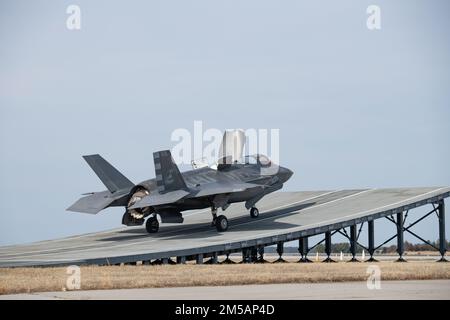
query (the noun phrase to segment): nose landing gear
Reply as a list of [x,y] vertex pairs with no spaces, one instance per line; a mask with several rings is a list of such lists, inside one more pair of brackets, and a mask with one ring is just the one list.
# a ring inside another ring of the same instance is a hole
[[252,207],[250,210],[250,216],[253,218],[257,218],[259,215],[259,211],[256,207]]

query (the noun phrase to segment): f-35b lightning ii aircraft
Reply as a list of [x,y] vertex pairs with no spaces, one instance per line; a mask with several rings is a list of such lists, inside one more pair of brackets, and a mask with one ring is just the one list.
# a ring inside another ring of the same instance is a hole
[[[218,207],[224,211],[231,203],[245,202],[245,207],[250,210],[250,216],[257,219],[259,212],[255,204],[266,195],[282,188],[283,184],[292,176],[293,172],[288,169],[272,163],[266,156],[260,155],[245,158],[244,162],[240,163],[232,157],[236,155],[236,144],[242,153],[244,135],[243,131],[226,131],[221,146],[221,156],[216,169],[207,166],[181,173],[168,150],[160,151],[153,153],[156,178],[134,184],[98,154],[82,156],[104,184],[108,190],[86,194],[66,210],[72,211],[95,214],[108,207],[122,206],[126,208],[121,223],[128,226],[142,225],[147,217],[146,230],[150,233],[155,233],[159,230],[158,214],[162,223],[183,223],[182,211],[211,207],[212,224],[219,231],[226,231],[228,227],[228,219],[223,215],[217,216]],[[230,148],[232,153],[226,151],[229,140],[236,143]]]

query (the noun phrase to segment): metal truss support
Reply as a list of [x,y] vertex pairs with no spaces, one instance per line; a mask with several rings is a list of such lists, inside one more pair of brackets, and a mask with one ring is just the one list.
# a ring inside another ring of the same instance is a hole
[[368,252],[370,256],[370,258],[366,261],[369,262],[377,262],[377,261],[373,256],[375,251],[375,247],[374,228],[374,220],[370,220],[372,221],[368,221]]
[[302,263],[313,262],[307,258],[307,255],[309,251],[308,237],[303,237],[299,239],[299,246],[298,250],[301,256],[300,260],[298,262]]
[[177,259],[177,264],[185,264],[186,262],[186,257],[184,256],[178,256]]
[[228,251],[226,254],[226,258],[223,262],[222,260],[222,264],[234,264],[237,262],[235,262],[229,258],[230,253]]
[[357,241],[357,226],[355,225],[351,225],[350,228],[350,252],[352,256],[351,260],[348,261],[350,262],[360,262],[356,259]]
[[199,253],[201,254],[197,254],[196,257],[196,264],[203,264],[203,254]]
[[445,254],[447,250],[446,246],[445,227],[445,205],[444,200],[441,200],[438,205],[438,209],[439,229],[439,251],[441,255],[441,259],[437,261],[442,262],[448,262],[445,258]]
[[160,259],[155,259],[157,260],[153,260],[151,263],[151,265],[161,265],[162,264],[162,260]]
[[207,264],[217,264],[218,262],[218,256],[217,252],[214,252],[209,260],[204,263]]
[[264,246],[260,246],[256,248],[258,256],[255,262],[256,263],[267,263],[268,261],[264,259],[264,253],[265,251]]
[[276,249],[279,256],[279,258],[275,261],[272,263],[284,263],[286,262],[282,257],[284,250],[284,242],[278,242],[277,245],[277,249]]
[[251,248],[244,248],[242,251],[242,261],[238,263],[244,264],[242,263],[249,263],[251,262],[250,249]]
[[327,263],[332,262],[336,262],[330,257],[331,253],[331,249],[332,243],[331,239],[332,235],[330,231],[329,231],[325,233],[325,252],[327,256],[327,257],[323,262]]
[[255,246],[250,249],[250,261],[254,263],[255,261],[256,263],[258,256],[257,258],[258,252],[258,248]]
[[405,262],[407,261],[403,258],[404,250],[404,225],[403,212],[398,212],[397,215],[396,223],[397,227],[397,253],[399,254],[399,258],[395,261],[400,262]]

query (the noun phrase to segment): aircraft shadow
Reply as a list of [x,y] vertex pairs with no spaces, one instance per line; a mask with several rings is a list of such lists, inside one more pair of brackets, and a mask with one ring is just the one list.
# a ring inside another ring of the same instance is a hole
[[[99,239],[96,241],[112,241],[129,240],[145,238],[157,238],[184,239],[205,238],[216,237],[219,233],[208,223],[198,223],[181,226],[176,225],[168,227],[155,234],[150,235],[146,232],[145,227],[127,230],[117,232],[124,235],[115,236]],[[259,218],[254,219],[247,215],[233,218],[229,218],[229,230],[227,232],[254,230],[286,229],[299,226],[295,224],[274,221],[281,215],[284,217],[302,213],[300,211],[308,207],[315,205],[315,201],[310,203],[302,204],[291,206],[281,209],[268,211],[260,214]],[[206,235],[205,231],[214,231]],[[261,220],[259,224],[257,220]]]

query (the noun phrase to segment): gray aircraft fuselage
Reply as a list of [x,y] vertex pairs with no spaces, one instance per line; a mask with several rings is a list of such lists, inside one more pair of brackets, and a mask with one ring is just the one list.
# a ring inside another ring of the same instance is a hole
[[[261,165],[257,164],[230,164],[228,167],[221,170],[215,170],[208,167],[186,171],[181,173],[189,189],[195,190],[200,188],[204,185],[209,183],[227,181],[239,181],[256,184],[267,187],[272,186],[274,187],[272,192],[281,188],[283,183],[287,181],[293,174],[291,170],[280,166],[274,175],[261,175]],[[181,211],[206,208],[211,207],[211,196],[187,198],[181,202],[168,205],[163,205],[155,209],[170,208],[175,208]],[[246,201],[252,199],[260,193],[259,189],[255,188],[239,192],[235,192],[231,194],[228,203],[233,203]],[[136,188],[142,187],[146,189],[151,193],[157,191],[156,179],[152,178],[144,181],[136,185]]]
[[224,157],[216,169],[205,167],[184,172],[180,172],[171,155],[169,150],[154,152],[155,178],[134,184],[109,163],[99,155],[82,156],[109,190],[98,192],[90,193],[81,198],[66,210],[95,214],[108,207],[122,206],[126,208],[121,222],[128,226],[142,225],[147,217],[146,228],[149,233],[157,232],[159,225],[157,215],[163,223],[183,223],[182,211],[196,209],[211,208],[214,223],[219,231],[227,230],[228,222],[225,216],[217,214],[218,207],[225,211],[230,204],[238,202],[245,202],[245,207],[250,210],[250,215],[255,218],[260,214],[254,205],[266,195],[282,188],[283,184],[293,175],[292,171],[273,163],[266,157],[262,155],[254,156],[255,163],[246,162],[242,163],[227,161]]

